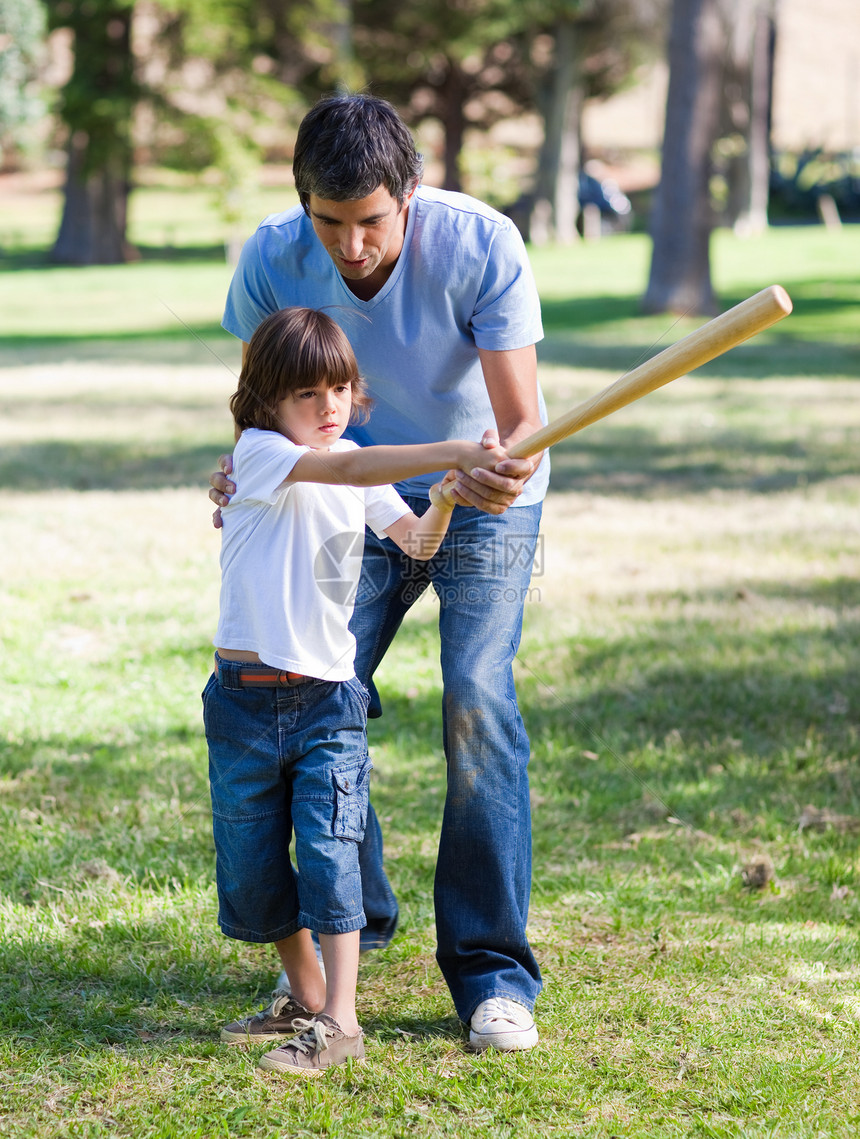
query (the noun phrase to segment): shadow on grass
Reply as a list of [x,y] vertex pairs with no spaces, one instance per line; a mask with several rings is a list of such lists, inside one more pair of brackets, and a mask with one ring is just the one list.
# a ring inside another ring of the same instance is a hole
[[[137,245],[138,260],[147,262],[151,261],[171,264],[204,261],[225,264],[225,247],[223,243],[214,244],[194,246],[159,246]],[[65,271],[75,267],[52,261],[49,249],[22,248],[17,250],[0,252],[0,272],[12,272],[23,269],[39,269],[49,273],[53,271]],[[81,269],[85,271],[88,267],[82,265]]]
[[[0,893],[27,906],[55,899],[67,884],[87,877],[82,867],[103,861],[112,874],[159,889],[174,879],[210,878],[213,866],[210,805],[202,730],[153,728],[136,732],[132,741],[120,743],[93,736],[20,734],[0,741],[0,770],[4,772],[3,805],[7,826],[0,836]],[[81,690],[70,690],[70,699],[78,699]]]
[[[541,363],[608,371],[620,376],[674,344],[705,322],[684,320],[676,324],[674,316],[643,317],[636,297],[601,296],[597,297],[542,300],[542,312],[546,339],[537,346]],[[860,369],[860,346],[853,337],[845,342],[809,338],[809,329],[824,320],[835,323],[841,315],[843,327],[851,327],[848,317],[859,312],[857,300],[828,296],[828,282],[812,280],[792,288],[795,319],[787,318],[761,336],[736,347],[701,368],[702,376],[760,378],[775,376],[855,377]],[[620,340],[613,327],[620,324],[657,330],[655,339],[643,342],[622,336]],[[747,298],[739,294],[722,297],[723,311]],[[599,343],[602,334],[613,339],[608,343]]]
[[[673,620],[659,622],[647,636],[572,645],[567,659],[556,643],[551,664],[541,662],[538,651],[522,653],[518,690],[537,756],[545,750],[550,762],[539,762],[540,782],[568,803],[587,792],[590,820],[628,824],[624,804],[650,796],[693,825],[732,831],[731,812],[764,813],[776,828],[796,825],[800,809],[807,801],[860,815],[860,774],[855,770],[857,723],[860,718],[856,681],[860,664],[860,581],[844,578],[816,589],[793,591],[793,597],[812,606],[833,605],[845,608],[833,626],[814,624],[802,630],[751,635],[744,632],[744,600],[737,599],[737,619],[729,625]],[[760,596],[786,597],[781,582],[757,585]],[[704,595],[691,599],[700,604],[726,599]],[[560,749],[567,760],[551,760]]]
[[216,469],[218,456],[230,447],[227,429],[210,443],[185,446],[100,443],[49,442],[4,446],[0,461],[0,481],[19,491],[34,492],[63,489],[79,491],[150,491],[188,486],[199,487],[204,499],[210,474]]
[[119,331],[112,334],[76,337],[65,335],[0,335],[0,367],[29,366],[75,362],[115,362],[125,364],[222,365],[238,377],[240,346],[217,322],[186,324],[174,319],[172,323],[150,330]]
[[[713,378],[768,379],[774,377],[855,379],[860,371],[860,346],[815,340],[783,338],[740,345],[698,369],[692,374]],[[605,345],[592,342],[571,329],[566,337],[550,332],[537,348],[539,363],[579,369],[606,371],[611,374],[605,384],[596,384],[595,393],[658,354],[682,337],[669,338],[657,344],[628,343]]]
[[399,1014],[385,1017],[374,1016],[362,1017],[362,1026],[366,1035],[381,1042],[385,1042],[408,1036],[427,1040],[436,1039],[462,1044],[465,1033],[464,1027],[456,1016],[440,1018],[429,1018]]
[[[856,679],[860,669],[860,581],[845,577],[806,588],[786,589],[780,582],[756,583],[756,595],[837,608],[838,619],[797,630],[753,634],[745,629],[745,612],[754,599],[705,593],[684,600],[706,608],[716,602],[735,607],[731,625],[676,618],[659,622],[645,635],[590,642],[553,642],[544,660],[539,647],[522,647],[517,668],[520,703],[533,746],[536,782],[558,800],[569,804],[589,792],[574,814],[592,824],[613,826],[648,785],[671,809],[700,826],[711,817],[763,803],[782,825],[797,823],[797,804],[808,801],[860,813],[860,775],[854,771],[859,713]],[[434,693],[412,700],[386,685],[382,689],[383,717],[371,723],[372,738],[416,759],[386,774],[374,796],[380,813],[402,812],[402,804],[421,802],[432,815],[442,807],[428,783],[442,773],[439,696]],[[393,651],[425,636],[423,628],[402,627]],[[418,758],[433,737],[439,740],[436,760]],[[719,778],[707,779],[708,768],[723,766]],[[597,760],[582,758],[586,751],[601,757]]]
[[[543,299],[541,303],[545,326],[549,330],[561,330],[577,328],[590,328],[643,317],[639,295],[593,295]],[[856,301],[845,295],[833,298],[833,282],[823,278],[806,277],[802,282],[793,282],[789,288],[793,305],[793,313],[779,323],[780,335],[788,335],[791,327],[790,316],[798,312],[812,316],[830,315],[840,309],[851,312],[856,306]],[[750,294],[727,290],[718,299],[720,311],[724,312],[747,299]],[[651,314],[647,318],[668,324],[679,319],[676,314]],[[838,288],[845,291],[857,285],[840,280]],[[690,317],[687,324],[703,324],[706,318]]]
[[[85,933],[64,941],[62,953],[53,939],[12,939],[0,943],[0,1001],[4,1010],[4,1036],[18,1038],[31,1052],[63,1050],[64,1045],[73,1045],[75,1051],[123,1045],[151,1055],[162,1044],[174,1048],[178,1037],[199,1043],[210,1039],[214,1047],[223,1018],[211,1006],[212,977],[203,959],[185,962],[177,969],[177,949],[165,945],[165,926],[156,919],[147,924],[121,922],[92,929],[89,946]],[[242,994],[237,985],[236,1007],[242,1007]],[[243,998],[247,1002],[249,989],[246,984]],[[173,957],[173,969],[164,957]]]
[[592,427],[552,448],[551,492],[578,491],[641,499],[703,494],[716,490],[761,494],[776,493],[799,486],[810,486],[857,474],[858,430],[846,428],[844,432],[820,431],[803,438],[769,438],[765,432],[699,430],[684,439],[659,442],[657,431],[616,422]]
[[[857,430],[817,432],[804,439],[769,438],[765,433],[705,430],[697,437],[668,442],[658,441],[658,431],[613,422],[611,426],[596,425],[553,449],[551,493],[573,491],[645,499],[684,495],[702,495],[715,490],[768,494],[857,475]],[[224,428],[208,442],[189,446],[182,440],[129,443],[56,441],[6,445],[0,457],[0,481],[19,490],[40,491],[52,489],[142,491],[193,485],[204,489],[221,453],[229,448],[228,418],[225,411]],[[121,401],[110,404],[110,415],[121,415]],[[140,410],[130,405],[127,413],[131,418]]]

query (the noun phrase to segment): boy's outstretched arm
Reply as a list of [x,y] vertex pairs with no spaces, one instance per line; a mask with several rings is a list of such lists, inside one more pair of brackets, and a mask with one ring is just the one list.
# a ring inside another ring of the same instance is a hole
[[499,446],[488,447],[480,443],[461,440],[450,440],[436,443],[404,445],[374,445],[342,451],[309,450],[295,462],[289,475],[281,485],[285,486],[300,482],[309,482],[333,485],[371,486],[394,483],[416,476],[454,468],[464,472],[480,469],[491,469],[507,458],[507,451]]
[[[507,451],[485,433],[485,439],[480,443],[462,440],[451,440],[428,444],[400,445],[375,445],[343,451],[310,450],[297,460],[290,473],[280,485],[284,487],[301,481],[333,485],[373,486],[394,483],[411,477],[449,468],[444,481],[446,485],[453,481],[456,487],[462,479],[493,468],[508,459]],[[224,456],[218,461],[222,470],[211,477],[210,498],[218,507],[212,519],[217,529],[221,524],[220,507],[227,504],[229,495],[235,492],[235,484],[226,477],[232,470],[232,456]],[[505,505],[487,507],[491,513],[502,513]],[[460,473],[452,480],[450,468]]]

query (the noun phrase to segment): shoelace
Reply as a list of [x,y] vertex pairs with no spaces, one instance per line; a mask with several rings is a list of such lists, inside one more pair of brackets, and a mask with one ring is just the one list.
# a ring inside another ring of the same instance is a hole
[[515,1011],[511,1007],[511,1003],[505,998],[489,998],[482,1013],[482,1028],[497,1020],[503,1020],[516,1023]]
[[271,1006],[257,1014],[260,1018],[266,1018],[269,1016],[278,1017],[285,1006],[289,1005],[294,1002],[291,994],[281,994],[275,993]]
[[327,1046],[327,1036],[334,1035],[334,1030],[325,1025],[318,1020],[307,1020],[295,1019],[294,1026],[299,1030],[299,1034],[287,1043],[284,1048],[294,1048],[307,1055],[311,1055],[318,1051],[324,1051]]

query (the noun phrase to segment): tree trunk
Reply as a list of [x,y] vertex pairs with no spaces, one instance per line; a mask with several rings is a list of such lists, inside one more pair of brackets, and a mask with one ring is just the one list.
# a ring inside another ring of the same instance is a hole
[[460,192],[462,188],[460,168],[460,158],[464,142],[465,128],[464,104],[466,97],[466,86],[461,68],[455,59],[448,58],[445,78],[438,90],[438,96],[441,106],[441,119],[444,131],[444,176],[443,189]]
[[564,26],[563,36],[558,48],[559,54],[563,51],[565,58],[558,71],[563,72],[563,82],[566,89],[561,91],[561,137],[559,151],[559,163],[554,194],[555,237],[558,244],[571,244],[578,239],[576,224],[579,211],[579,186],[581,135],[581,121],[584,98],[574,26],[569,23]]
[[749,59],[749,74],[748,78],[749,106],[745,151],[740,185],[736,191],[732,221],[736,232],[744,237],[760,233],[767,229],[769,190],[771,110],[772,100],[774,34],[774,20],[769,0],[756,2]]
[[712,169],[712,149],[718,133],[722,90],[722,63],[727,43],[716,0],[673,0],[669,48],[670,74],[663,145],[661,179],[656,196],[652,224],[653,247],[649,281],[642,307],[647,312],[713,313],[715,306],[710,270],[710,235],[714,223],[709,186]]
[[341,93],[347,94],[363,87],[363,78],[360,67],[356,63],[353,46],[353,27],[354,21],[352,0],[334,0],[332,7],[332,21],[330,35],[333,51],[333,63],[332,67],[334,80],[333,86]]
[[116,163],[116,170],[104,165],[88,174],[87,155],[89,140],[84,132],[76,132],[69,141],[62,221],[52,253],[52,260],[57,263],[74,265],[117,264],[135,259],[136,253],[126,240],[127,206],[130,187],[129,172],[124,163]]
[[577,239],[576,222],[579,210],[579,190],[580,126],[583,101],[583,92],[577,53],[575,26],[571,20],[558,19],[555,29],[555,55],[556,61],[544,116],[544,138],[539,157],[535,194],[529,229],[530,238],[536,244],[541,244],[553,238],[561,244],[569,244]]
[[131,120],[137,94],[131,45],[132,7],[127,3],[99,0],[95,3],[74,5],[69,23],[75,30],[75,59],[72,77],[62,93],[61,116],[69,131],[63,212],[59,232],[51,255],[54,262],[77,265],[122,263],[133,258],[134,252],[126,240],[127,212],[132,163]]

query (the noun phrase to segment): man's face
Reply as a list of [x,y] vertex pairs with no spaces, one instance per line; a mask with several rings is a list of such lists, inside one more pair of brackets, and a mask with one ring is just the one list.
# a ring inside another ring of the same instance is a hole
[[338,201],[320,198],[313,194],[309,196],[310,217],[316,234],[338,270],[347,282],[364,282],[378,289],[385,283],[401,251],[404,239],[408,204],[412,195],[402,207],[384,186],[380,186],[368,197],[349,201]]

